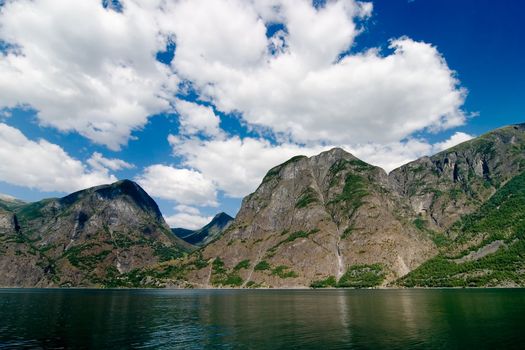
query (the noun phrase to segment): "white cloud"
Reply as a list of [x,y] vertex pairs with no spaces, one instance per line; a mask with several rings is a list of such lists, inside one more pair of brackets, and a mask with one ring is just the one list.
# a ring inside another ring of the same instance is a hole
[[382,168],[387,172],[425,155],[430,155],[433,149],[432,145],[425,140],[415,139],[409,139],[402,142],[394,142],[386,144],[382,144],[372,143],[359,145],[347,146],[344,148],[346,149],[357,157],[369,163]]
[[159,164],[155,164],[144,169],[143,173],[136,177],[136,181],[151,195],[160,198],[174,201],[180,204],[187,205],[214,206],[218,205],[216,197],[217,195],[215,187],[212,182],[197,171],[173,167]]
[[[177,51],[172,63],[180,76],[193,82],[203,98],[208,99],[222,112],[241,112],[243,117],[249,124],[263,126],[275,132],[291,136],[294,141],[304,143],[322,142],[339,144],[382,143],[397,142],[420,130],[439,130],[461,125],[466,120],[461,108],[466,94],[440,54],[434,46],[404,37],[390,42],[391,53],[383,55],[378,48],[360,53],[351,53],[340,59],[340,54],[351,48],[359,32],[353,18],[369,16],[372,7],[348,0],[331,1],[320,9],[314,9],[310,1],[296,0],[272,1],[266,8],[262,5],[248,6],[249,2],[233,0],[216,1],[211,5],[205,0],[190,0],[175,2],[169,28],[176,33]],[[282,23],[286,29],[277,34],[280,48],[275,55],[267,46],[275,46],[276,38],[266,39],[260,12]]]
[[457,132],[454,134],[448,139],[442,142],[435,144],[433,148],[433,152],[436,153],[447,149],[455,146],[459,144],[470,140],[474,138],[474,136],[468,134],[463,132]]
[[86,162],[94,169],[102,171],[105,169],[110,169],[108,170],[116,171],[124,169],[130,169],[134,168],[134,165],[126,162],[122,160],[114,158],[110,159],[106,158],[99,152],[94,152],[91,157]]
[[[379,48],[358,53],[351,50],[362,31],[356,20],[371,16],[372,4],[350,0],[333,0],[316,9],[309,0],[214,0],[144,1],[122,0],[123,13],[103,8],[100,1],[62,2],[51,0],[6,1],[0,12],[0,38],[15,46],[0,57],[0,105],[10,107],[26,103],[37,109],[40,122],[65,131],[74,130],[96,142],[115,149],[126,143],[132,131],[144,125],[149,115],[177,108],[186,133],[217,133],[217,120],[210,110],[174,100],[179,80],[174,72],[186,79],[196,88],[200,98],[208,101],[223,113],[237,112],[251,126],[261,126],[283,136],[290,136],[294,142],[310,144],[326,143],[337,144],[390,143],[399,141],[420,130],[440,130],[460,125],[466,120],[461,109],[466,93],[434,46],[404,37],[391,41],[389,53],[383,54]],[[164,49],[169,38],[177,43],[172,69],[156,61],[155,53]],[[279,23],[284,27],[271,38],[265,37],[269,23]]]
[[199,209],[189,206],[180,205],[175,207],[176,213],[172,215],[165,218],[166,221],[170,227],[183,228],[193,230],[201,228],[207,224],[211,221],[213,217],[209,216],[205,216],[200,213]]
[[160,1],[122,1],[124,8],[123,14],[103,7],[100,1],[19,0],[6,2],[0,9],[0,39],[15,46],[0,56],[0,106],[14,107],[27,103],[37,110],[40,123],[64,131],[75,131],[96,142],[115,150],[126,143],[132,131],[144,125],[148,116],[169,109],[171,94],[175,91],[178,80],[168,67],[156,61],[155,53],[164,49],[167,36],[160,34],[156,18],[158,14]]
[[203,133],[206,135],[217,136],[221,133],[219,126],[220,121],[219,117],[214,114],[212,108],[182,100],[177,100],[176,105],[176,109],[180,117],[179,119],[181,127],[180,132],[187,135],[194,135],[199,133]]
[[71,192],[89,187],[113,182],[117,180],[113,175],[109,175],[107,169],[95,169],[89,170],[78,160],[71,157],[59,146],[42,139],[35,141],[29,140],[17,129],[0,122],[0,180],[17,185],[45,191]]

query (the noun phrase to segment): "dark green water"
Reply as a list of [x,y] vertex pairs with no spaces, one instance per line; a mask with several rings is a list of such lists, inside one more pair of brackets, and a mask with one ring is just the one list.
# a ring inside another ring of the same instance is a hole
[[198,290],[169,291],[163,290],[15,290],[0,289],[0,348],[84,348],[227,349],[496,349],[525,348],[525,290],[317,290],[293,291],[271,290],[212,291]]

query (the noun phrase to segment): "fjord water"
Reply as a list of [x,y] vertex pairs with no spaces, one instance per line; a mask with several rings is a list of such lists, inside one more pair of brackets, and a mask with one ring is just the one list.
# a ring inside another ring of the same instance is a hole
[[0,348],[76,348],[233,349],[444,349],[524,348],[525,290],[488,289],[484,290],[78,290],[0,289]]

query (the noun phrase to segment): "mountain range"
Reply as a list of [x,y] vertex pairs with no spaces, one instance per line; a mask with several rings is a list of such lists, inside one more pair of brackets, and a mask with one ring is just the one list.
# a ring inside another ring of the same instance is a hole
[[126,180],[77,192],[63,198],[26,203],[10,198],[0,198],[0,286],[180,287],[185,288],[234,287],[252,288],[357,287],[401,286],[408,287],[523,286],[525,282],[525,123],[498,129],[429,157],[424,157],[400,167],[387,174],[383,169],[366,163],[344,150],[336,148],[312,157],[298,156],[270,169],[255,192],[245,197],[235,220],[221,212],[201,230],[169,229],[155,203],[136,183]]

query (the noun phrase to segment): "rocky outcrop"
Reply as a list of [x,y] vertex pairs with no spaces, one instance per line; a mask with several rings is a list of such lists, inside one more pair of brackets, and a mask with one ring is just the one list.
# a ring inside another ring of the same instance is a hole
[[90,286],[105,285],[121,274],[166,260],[178,258],[192,246],[172,235],[153,199],[134,182],[125,180],[109,185],[100,186],[77,192],[60,199],[49,199],[21,206],[0,212],[0,265],[0,286]]

